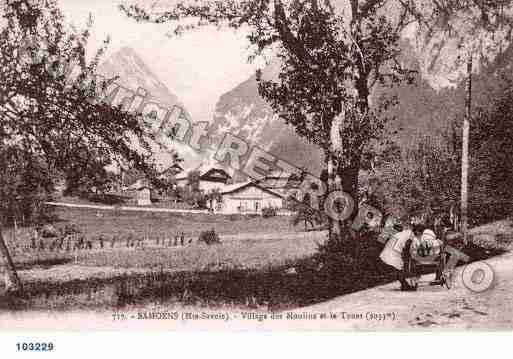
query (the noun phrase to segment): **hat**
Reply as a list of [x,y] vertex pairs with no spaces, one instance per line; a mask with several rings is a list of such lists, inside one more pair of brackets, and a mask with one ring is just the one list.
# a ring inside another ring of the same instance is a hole
[[425,229],[423,233],[421,239],[422,240],[436,240],[436,236],[434,232],[432,230],[428,229]]

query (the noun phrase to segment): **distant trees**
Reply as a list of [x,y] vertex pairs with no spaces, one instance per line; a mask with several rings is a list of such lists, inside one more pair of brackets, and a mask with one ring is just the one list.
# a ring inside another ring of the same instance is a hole
[[16,221],[20,226],[32,220],[38,221],[44,214],[44,209],[43,202],[48,199],[53,187],[53,183],[52,174],[45,165],[44,159],[24,150],[24,147],[16,144],[1,147],[0,154],[0,213],[4,223],[12,224]]
[[187,185],[192,192],[199,191],[200,187],[200,178],[201,174],[200,172],[196,170],[192,170],[187,173]]
[[508,67],[494,76],[495,89],[488,92],[482,105],[477,108],[476,114],[471,123],[470,142],[471,168],[476,180],[471,186],[470,197],[470,215],[480,222],[511,216],[513,209],[513,104],[513,78]]
[[[510,155],[513,151],[513,78],[507,68],[495,74],[484,75],[492,86],[484,86],[478,94],[480,100],[471,122],[470,141],[469,217],[472,224],[479,224],[511,216],[513,209],[513,160]],[[387,189],[387,201],[409,213],[431,209],[436,213],[444,212],[449,213],[451,207],[457,212],[460,206],[461,166],[461,136],[460,125],[456,122],[451,129],[432,137],[420,136],[410,148],[391,152],[378,163],[378,175],[382,178]]]
[[461,152],[458,146],[459,139],[455,132],[453,135],[441,135],[435,138],[431,137],[419,137],[417,141],[401,153],[396,153],[396,157],[389,157],[380,164],[380,175],[387,189],[387,202],[391,203],[396,208],[401,208],[405,214],[418,212],[430,208],[448,213],[451,206],[458,209],[459,199],[461,156]]

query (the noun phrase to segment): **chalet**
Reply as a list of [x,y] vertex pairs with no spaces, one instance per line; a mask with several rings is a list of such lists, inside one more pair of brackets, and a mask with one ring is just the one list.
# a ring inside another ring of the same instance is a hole
[[[226,185],[232,181],[232,178],[224,169],[211,167],[204,171],[200,172],[199,181],[199,189],[207,193],[211,192],[213,190],[217,190],[222,191]],[[188,185],[188,175],[182,175],[176,178],[178,186],[185,187]]]
[[135,198],[137,202],[137,204],[142,206],[151,205],[152,203],[153,190],[151,185],[148,180],[144,179],[139,179],[125,189],[130,192],[137,194]]
[[216,213],[225,214],[260,214],[263,208],[271,207],[281,209],[284,204],[284,199],[281,195],[261,186],[257,183],[252,181],[240,183],[225,186],[221,193],[221,201],[214,201],[212,210]]
[[200,189],[205,191],[207,193],[212,190],[217,189],[221,190],[233,179],[227,172],[222,169],[218,168],[211,168],[200,175]]

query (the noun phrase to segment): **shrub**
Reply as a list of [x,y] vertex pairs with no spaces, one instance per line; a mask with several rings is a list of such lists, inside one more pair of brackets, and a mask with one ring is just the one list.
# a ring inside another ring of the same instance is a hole
[[203,242],[209,245],[222,243],[219,236],[215,231],[213,228],[212,230],[206,231],[202,231],[199,236],[199,242]]
[[354,238],[348,238],[338,239],[334,237],[319,245],[318,252],[315,256],[315,260],[323,275],[328,283],[336,283],[341,281],[351,273],[357,272],[359,277],[359,283],[353,285],[365,288],[367,282],[371,282],[377,276],[383,276],[387,274],[387,266],[382,264],[378,257],[384,246],[374,238],[358,235]]
[[275,217],[277,214],[277,209],[273,207],[267,207],[262,209],[262,217],[265,218]]
[[243,216],[240,214],[229,214],[228,217],[229,220],[232,221],[239,221],[243,219]]

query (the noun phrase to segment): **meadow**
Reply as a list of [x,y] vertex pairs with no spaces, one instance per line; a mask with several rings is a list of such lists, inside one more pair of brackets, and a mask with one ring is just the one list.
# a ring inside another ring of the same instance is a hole
[[[0,309],[69,310],[83,309],[104,310],[133,306],[162,305],[172,307],[178,306],[248,308],[271,310],[289,309],[316,303],[341,295],[396,280],[395,274],[377,259],[382,247],[377,241],[365,240],[350,242],[338,252],[330,253],[319,251],[326,237],[324,232],[302,233],[291,228],[287,218],[237,218],[207,215],[186,215],[80,210],[59,209],[56,213],[54,224],[58,227],[74,222],[93,241],[93,249],[49,250],[47,244],[43,250],[27,248],[26,231],[20,230],[15,244],[6,232],[24,287],[24,295],[20,297],[0,296]],[[504,252],[512,244],[509,240],[502,243],[472,244],[464,251],[475,260],[483,259]],[[222,243],[213,245],[198,242],[197,235],[200,231],[213,228],[221,234]],[[182,231],[188,233],[183,244],[161,239],[169,238]],[[100,249],[98,239],[100,235],[106,238],[118,236],[119,240],[112,246],[108,239]],[[511,222],[504,222],[499,232],[512,231]],[[129,245],[125,238],[144,238],[136,245]]]

